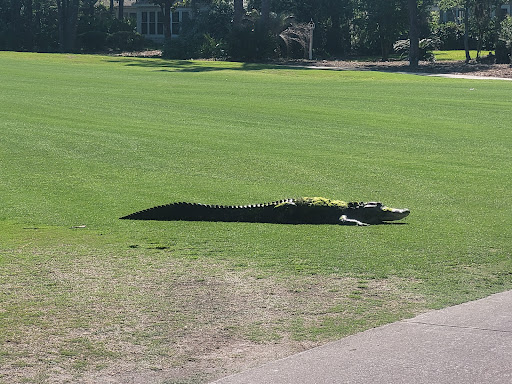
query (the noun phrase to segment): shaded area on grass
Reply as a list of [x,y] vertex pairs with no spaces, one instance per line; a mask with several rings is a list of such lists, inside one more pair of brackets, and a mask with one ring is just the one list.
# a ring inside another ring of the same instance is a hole
[[129,67],[153,68],[158,69],[161,71],[180,72],[202,72],[223,71],[227,70],[236,71],[258,71],[272,68],[272,66],[268,64],[250,63],[226,62],[191,60],[169,60],[157,58],[142,58],[120,57],[107,59],[108,62],[124,64]]

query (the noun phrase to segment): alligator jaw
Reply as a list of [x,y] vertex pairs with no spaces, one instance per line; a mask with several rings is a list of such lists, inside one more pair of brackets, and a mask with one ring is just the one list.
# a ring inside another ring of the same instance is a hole
[[384,213],[384,217],[383,217],[382,221],[391,221],[400,220],[408,216],[410,212],[410,210],[406,208],[401,209],[397,208],[393,208],[385,207],[383,209]]

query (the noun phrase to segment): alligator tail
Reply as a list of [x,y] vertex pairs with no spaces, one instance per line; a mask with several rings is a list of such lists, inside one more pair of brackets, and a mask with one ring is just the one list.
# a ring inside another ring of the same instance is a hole
[[137,212],[122,217],[120,219],[173,221],[177,220],[190,221],[213,221],[236,222],[276,222],[274,207],[281,204],[293,201],[291,198],[284,200],[262,204],[239,206],[207,205],[205,204],[181,202],[158,206]]

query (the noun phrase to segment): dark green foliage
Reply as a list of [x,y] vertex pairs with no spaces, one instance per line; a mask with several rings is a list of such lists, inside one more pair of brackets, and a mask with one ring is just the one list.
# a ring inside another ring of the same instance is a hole
[[[195,6],[196,2],[191,2],[194,13],[190,25],[183,25],[179,41],[175,38],[164,47],[165,56],[171,58],[230,58],[236,60],[260,61],[279,56],[304,57],[304,44],[293,42],[286,47],[278,35],[291,25],[315,22],[313,38],[313,53],[315,58],[343,58],[352,54],[378,55],[385,61],[391,52],[393,42],[408,38],[409,27],[408,4],[417,4],[417,27],[419,39],[434,35],[442,41],[441,49],[461,49],[464,44],[463,27],[454,23],[442,24],[430,23],[432,0],[419,0],[410,2],[405,0],[252,0],[245,2],[245,9],[240,9],[235,18],[233,0],[212,0],[203,2],[207,7]],[[119,20],[103,5],[93,0],[0,0],[0,50],[37,51],[63,51],[92,52],[106,50],[136,50],[148,44],[139,36],[134,34],[136,26],[133,20]],[[438,3],[445,9],[455,6],[468,8],[472,16],[467,25],[473,48],[493,50],[499,39],[500,21],[497,10],[498,1],[453,0]]]
[[503,40],[499,40],[497,44],[496,45],[495,51],[496,63],[499,64],[507,64],[511,63],[511,53],[505,42]]
[[[120,20],[113,16],[106,7],[91,0],[84,0],[79,3],[76,18],[72,12],[68,15],[62,10],[60,14],[56,1],[48,0],[0,0],[0,50],[34,51],[53,52],[60,50],[73,51],[95,52],[107,49],[130,49],[134,47],[139,50],[143,44],[143,40],[138,36],[134,34],[136,25],[133,20]],[[59,7],[68,6],[68,3],[60,1]],[[128,32],[116,36],[117,32]],[[76,2],[72,2],[75,8]]]
[[512,58],[512,17],[508,16],[502,20],[498,37],[498,41],[496,45],[496,62],[498,63],[507,64],[511,62]]
[[131,31],[118,31],[107,36],[106,43],[108,47],[114,50],[123,51],[138,51],[143,49],[146,43],[145,38],[141,35],[135,32]]
[[193,36],[189,38],[185,36],[181,36],[177,39],[167,39],[163,46],[162,57],[169,59],[185,59],[196,58],[198,57],[197,53],[195,40]]
[[222,40],[217,40],[208,34],[205,34],[202,45],[200,47],[199,54],[200,52],[200,57],[205,58],[210,58],[221,59],[226,58],[227,50],[226,43]]
[[[434,61],[434,56],[433,51],[439,48],[439,41],[435,38],[427,38],[419,40],[419,60],[426,61]],[[410,42],[407,38],[407,40],[400,40],[395,43],[393,47],[396,53],[400,54],[401,58],[405,58],[409,56]]]
[[441,24],[437,24],[433,32],[435,36],[439,39],[441,44],[440,47],[441,50],[459,50],[464,49],[464,28],[463,24],[459,25],[454,22],[449,22]]
[[194,22],[183,23],[181,32],[179,38],[168,40],[164,43],[163,50],[163,57],[173,59],[208,58],[226,58],[226,40],[230,34],[231,28],[231,22],[233,15],[233,10],[229,3],[224,1],[218,1],[211,3],[208,9],[194,12]]
[[251,28],[244,28],[231,33],[229,43],[229,54],[232,59],[238,61],[256,61],[268,59],[277,56],[277,37],[263,31]]
[[363,0],[360,7],[354,22],[357,32],[357,50],[364,54],[370,54],[380,52],[382,60],[387,60],[393,49],[393,43],[406,33],[408,25],[407,10],[402,0],[396,0],[390,1],[382,0],[378,1],[370,0]]
[[107,33],[102,31],[96,31],[88,31],[78,35],[78,43],[82,50],[86,52],[96,52],[103,51],[106,46],[107,37]]
[[58,32],[57,9],[55,2],[45,1],[19,0],[0,0],[0,50],[31,51],[55,51],[58,47]]
[[274,26],[280,24],[278,18],[273,14],[269,22],[270,30],[259,27],[260,14],[256,11],[246,14],[240,27],[234,27],[232,21],[234,11],[231,2],[221,0],[213,2],[207,10],[197,10],[194,16],[194,22],[182,26],[182,32],[179,38],[166,41],[163,48],[163,57],[174,59],[207,58],[228,58],[241,61],[259,61],[276,57],[278,50],[278,42],[277,35],[287,26]]
[[87,12],[83,12],[80,17],[78,23],[78,49],[87,52],[97,52],[106,50],[125,51],[141,50],[147,42],[141,35],[135,32],[136,26],[135,21],[130,19],[120,20],[110,13],[108,9],[101,5],[96,7],[88,8]]

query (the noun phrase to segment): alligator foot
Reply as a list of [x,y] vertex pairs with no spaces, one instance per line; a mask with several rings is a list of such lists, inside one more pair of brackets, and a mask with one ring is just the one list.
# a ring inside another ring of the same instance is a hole
[[369,224],[362,222],[358,220],[353,219],[349,219],[346,215],[342,215],[340,218],[340,224],[345,225],[367,226],[369,226]]

